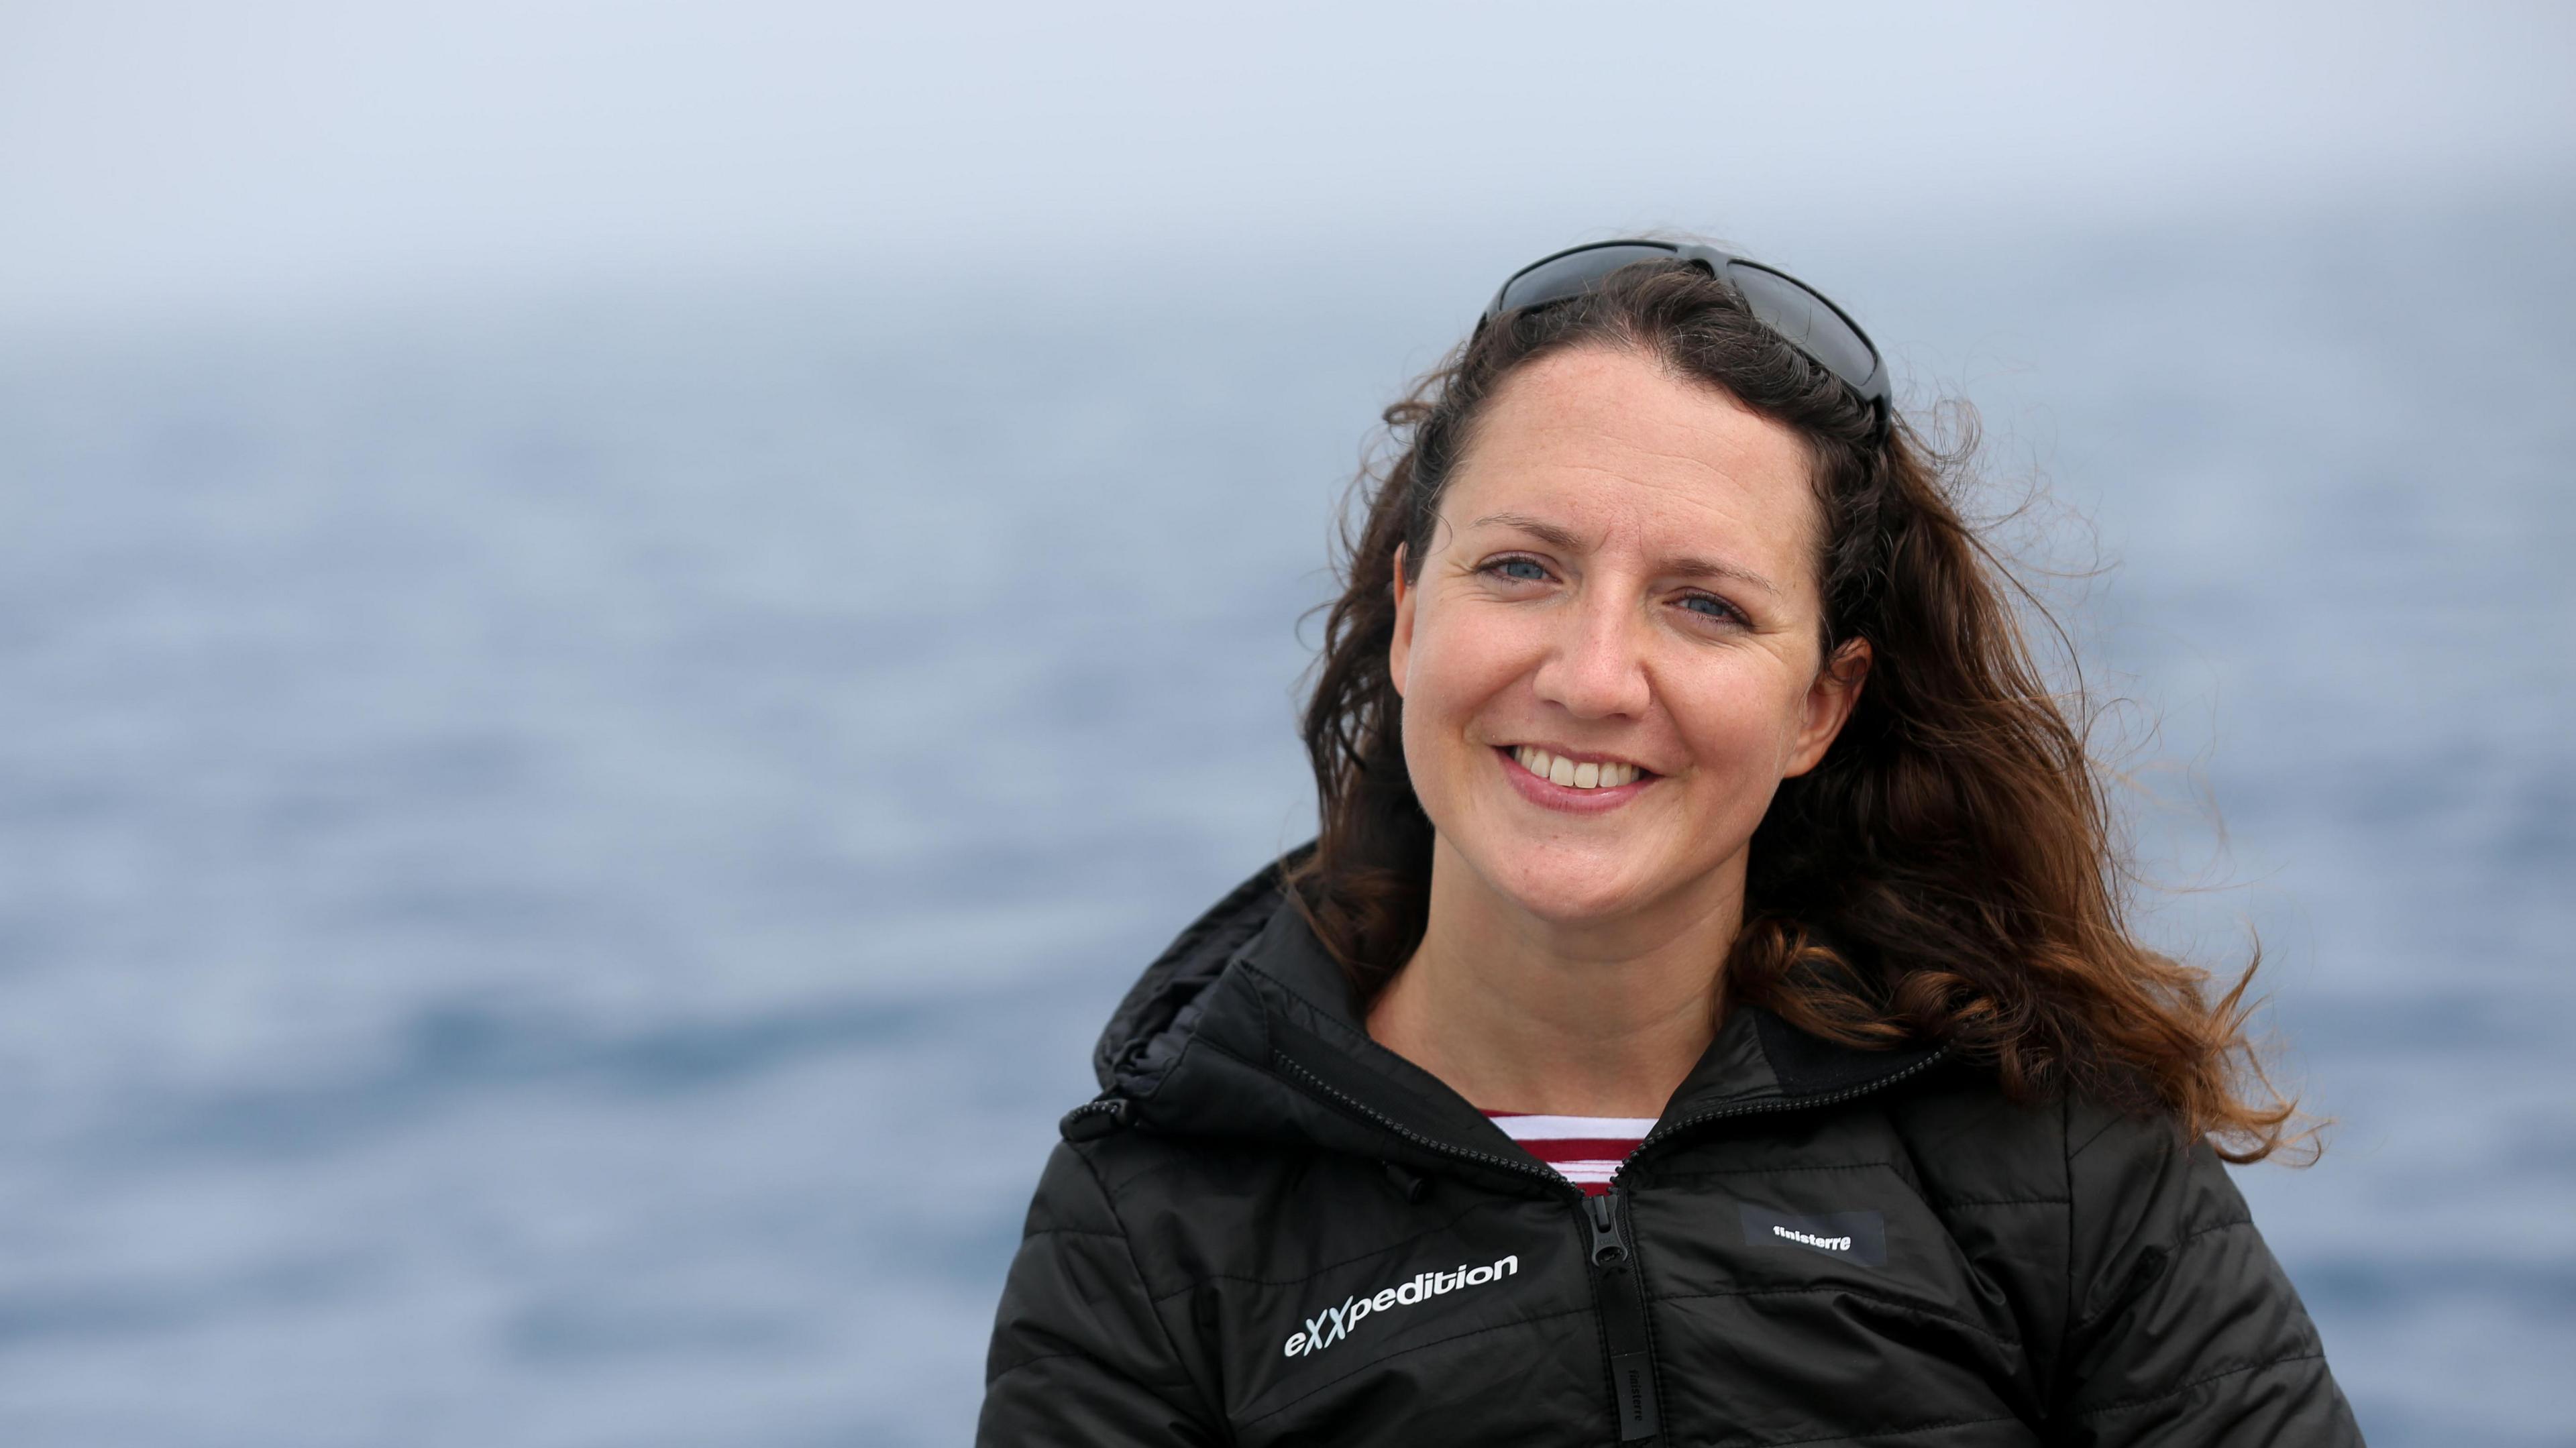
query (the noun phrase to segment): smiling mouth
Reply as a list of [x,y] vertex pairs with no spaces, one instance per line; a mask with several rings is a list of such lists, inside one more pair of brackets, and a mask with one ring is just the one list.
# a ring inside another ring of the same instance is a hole
[[1579,763],[1530,745],[1521,745],[1510,748],[1511,756],[1529,773],[1559,786],[1584,790],[1617,788],[1654,775],[1633,764],[1612,761]]

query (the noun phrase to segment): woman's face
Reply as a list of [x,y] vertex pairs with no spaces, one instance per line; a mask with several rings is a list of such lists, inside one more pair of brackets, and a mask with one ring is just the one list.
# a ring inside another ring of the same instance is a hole
[[1501,897],[1544,921],[1575,927],[1739,908],[1747,844],[1782,778],[1806,772],[1820,760],[1856,698],[1867,646],[1855,644],[1835,671],[1820,668],[1819,520],[1807,452],[1791,430],[1747,410],[1725,394],[1625,351],[1594,347],[1546,358],[1513,374],[1489,400],[1449,486],[1416,583],[1406,586],[1400,557],[1391,671],[1404,701],[1401,738],[1414,787],[1441,840],[1439,870],[1462,865],[1474,878],[1453,883]]

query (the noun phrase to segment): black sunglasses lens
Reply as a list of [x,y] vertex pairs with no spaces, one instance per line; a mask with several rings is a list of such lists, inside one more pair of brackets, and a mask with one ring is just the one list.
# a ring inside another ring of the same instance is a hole
[[1580,295],[1623,266],[1683,258],[1724,267],[1726,281],[1737,290],[1754,316],[1883,410],[1889,396],[1874,346],[1834,306],[1802,283],[1765,266],[1697,247],[1684,249],[1656,243],[1614,242],[1585,247],[1543,260],[1510,278],[1484,314],[1487,321],[1503,312],[1538,307]]
[[1538,306],[1576,296],[1618,268],[1641,261],[1671,261],[1676,254],[1670,248],[1646,245],[1614,244],[1581,249],[1537,264],[1513,277],[1503,288],[1492,313]]
[[1757,318],[1858,389],[1877,371],[1875,350],[1829,304],[1803,285],[1762,267],[1738,262],[1729,267],[1728,280],[1738,289]]

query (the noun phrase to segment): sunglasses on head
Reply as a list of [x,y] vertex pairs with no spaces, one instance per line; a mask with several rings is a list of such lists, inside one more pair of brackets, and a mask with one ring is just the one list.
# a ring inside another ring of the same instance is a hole
[[1639,262],[1679,260],[1693,264],[1735,289],[1755,318],[1838,378],[1869,406],[1882,426],[1891,407],[1891,391],[1883,358],[1864,332],[1839,307],[1807,285],[1778,269],[1702,245],[1630,239],[1587,244],[1555,253],[1516,271],[1500,288],[1476,325],[1478,331],[1504,312],[1540,307],[1579,296],[1621,267]]

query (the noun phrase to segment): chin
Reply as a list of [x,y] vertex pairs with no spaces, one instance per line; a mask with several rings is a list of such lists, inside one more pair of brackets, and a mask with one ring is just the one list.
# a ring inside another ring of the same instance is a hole
[[1615,920],[1648,904],[1648,892],[1640,888],[1637,871],[1626,861],[1552,851],[1516,851],[1487,875],[1490,884],[1525,911],[1552,924],[1573,926]]

